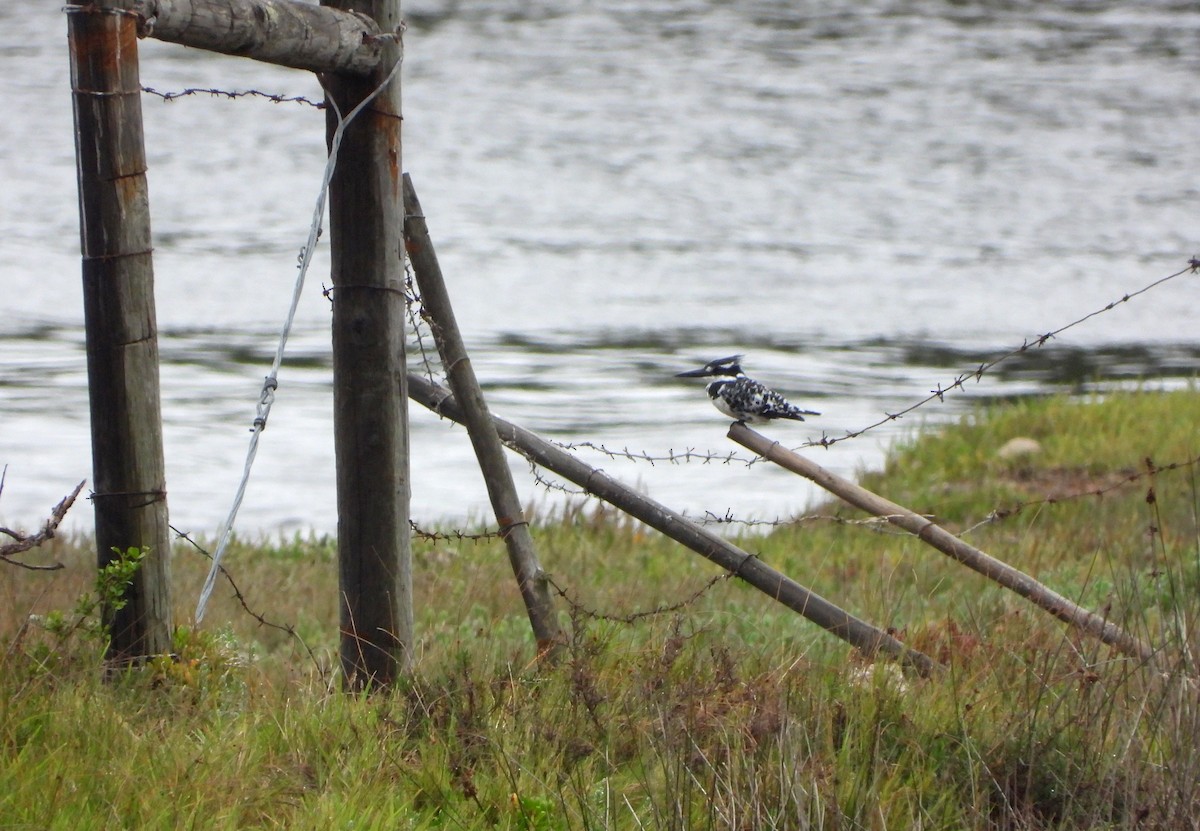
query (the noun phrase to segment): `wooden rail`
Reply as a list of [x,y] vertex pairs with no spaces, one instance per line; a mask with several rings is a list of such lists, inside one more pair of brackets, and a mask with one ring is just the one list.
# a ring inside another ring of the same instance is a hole
[[139,32],[141,36],[314,72],[333,72],[369,77],[378,69],[385,55],[386,34],[374,19],[357,11],[285,0],[135,0],[131,7],[140,17]]

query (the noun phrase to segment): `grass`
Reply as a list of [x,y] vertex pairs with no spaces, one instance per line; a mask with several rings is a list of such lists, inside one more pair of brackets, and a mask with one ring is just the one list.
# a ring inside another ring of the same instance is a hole
[[[1088,640],[917,542],[830,504],[813,519],[741,539],[741,544],[809,587],[939,659],[948,671],[930,680],[906,675],[892,664],[869,664],[836,640],[736,580],[718,580],[714,566],[607,510],[571,510],[534,524],[543,564],[573,602],[558,601],[570,636],[564,661],[552,670],[533,665],[530,635],[502,546],[493,540],[416,540],[416,672],[388,695],[349,696],[336,689],[336,547],[324,537],[235,546],[227,561],[250,607],[300,635],[258,625],[221,586],[206,619],[222,624],[177,633],[176,655],[105,683],[98,668],[103,642],[88,625],[70,625],[96,589],[88,540],[54,541],[40,556],[68,564],[60,573],[5,570],[0,586],[0,828],[13,828],[828,829],[1168,829],[1197,827],[1200,813],[1200,701],[1194,679],[1200,599],[1200,497],[1194,465],[1200,446],[1194,420],[1200,394],[1119,393],[1103,399],[1031,399],[986,409],[957,425],[921,433],[892,453],[885,471],[863,477],[866,486],[923,513],[1161,648],[1163,667],[1154,671]],[[181,611],[196,597],[207,561],[181,541],[173,565]],[[1037,439],[1041,452],[1005,461],[996,451],[1017,436]],[[618,619],[697,594],[680,610],[627,623]]]

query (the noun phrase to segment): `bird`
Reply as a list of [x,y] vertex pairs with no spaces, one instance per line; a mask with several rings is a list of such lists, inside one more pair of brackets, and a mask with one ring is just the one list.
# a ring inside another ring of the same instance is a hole
[[679,373],[674,377],[715,377],[705,388],[714,406],[723,413],[733,418],[739,423],[766,423],[775,419],[786,419],[805,421],[804,416],[821,415],[815,411],[801,409],[789,403],[781,394],[746,376],[740,365],[742,354],[712,360],[700,369]]

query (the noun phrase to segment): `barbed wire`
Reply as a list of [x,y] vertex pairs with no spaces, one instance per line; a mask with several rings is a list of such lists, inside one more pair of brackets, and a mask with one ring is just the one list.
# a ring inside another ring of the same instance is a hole
[[[1151,476],[1200,465],[1200,456],[1160,465],[1148,458],[1144,460],[1145,470],[1120,474],[1120,480],[1112,484],[1063,494],[1055,494],[994,508],[982,519],[957,533],[962,537],[982,527],[1009,519],[1028,508],[1074,501],[1089,497],[1102,497]],[[698,525],[724,525],[751,528],[780,528],[822,523],[862,528],[876,532],[905,536],[909,533],[893,528],[889,516],[875,516],[854,518],[825,513],[816,513],[770,519],[750,519],[739,517],[728,509],[721,514],[707,509],[703,515],[689,518]],[[427,541],[489,541],[503,538],[499,531],[470,532],[460,529],[428,531],[410,520],[410,525],[417,536]],[[580,497],[596,498],[594,494],[579,488],[573,488],[552,480],[536,463],[529,461],[531,473],[536,483],[545,489]],[[921,514],[925,518],[936,522],[935,514]]]
[[640,462],[646,462],[654,466],[658,463],[665,463],[678,465],[694,462],[705,464],[717,463],[727,465],[735,463],[743,464],[748,467],[763,461],[760,456],[748,457],[735,451],[698,450],[694,448],[688,448],[680,453],[671,448],[663,454],[652,454],[646,451],[631,450],[627,447],[617,450],[610,448],[603,444],[589,441],[579,442],[565,442],[551,441],[557,446],[567,451],[591,450],[602,454],[612,459],[623,459]]
[[[928,395],[909,406],[894,412],[886,412],[884,417],[859,429],[848,431],[843,436],[833,437],[823,433],[821,438],[807,441],[790,449],[795,450],[816,447],[828,448],[839,443],[856,438],[895,421],[935,401],[944,402],[946,394],[964,389],[967,382],[973,379],[978,382],[995,367],[1018,356],[1042,347],[1061,334],[1185,274],[1200,272],[1200,258],[1191,257],[1184,268],[1150,283],[1047,333],[1032,338],[969,371],[963,372],[947,385],[938,384]],[[597,442],[586,441],[573,443],[553,442],[567,451],[591,450],[612,459],[648,463],[652,466],[662,463],[679,465],[696,462],[703,464],[719,463],[726,464],[740,463],[749,467],[762,461],[762,457],[749,457],[732,451],[698,450],[692,447],[678,453],[672,448],[663,453],[657,453],[625,447],[618,450]]]
[[423,540],[431,542],[446,541],[470,541],[476,543],[503,539],[502,533],[498,531],[468,532],[460,529],[429,531],[418,526],[411,518],[408,523],[414,535]]
[[249,98],[259,98],[267,100],[273,103],[298,103],[322,110],[328,107],[324,101],[316,101],[300,95],[286,95],[266,92],[254,89],[239,91],[230,91],[214,88],[187,88],[182,90],[164,92],[144,85],[141,92],[158,97],[165,102],[169,102],[185,97],[203,95],[213,97],[230,99]]
[[[572,496],[579,496],[596,499],[595,495],[585,489],[572,487],[551,479],[543,472],[541,466],[526,456],[530,471],[536,484],[548,491],[553,491]],[[510,446],[516,452],[521,453],[520,447]]]
[[630,625],[649,618],[678,612],[696,603],[718,584],[736,576],[733,572],[725,571],[711,578],[698,589],[686,597],[673,603],[659,605],[651,608],[622,615],[599,611],[586,605],[572,597],[568,591],[547,575],[543,575],[547,583],[567,604],[574,616],[582,616],[593,620],[625,624]]
[[[844,517],[834,514],[810,514],[772,519],[743,519],[735,516],[728,509],[722,516],[707,510],[703,517],[692,519],[699,525],[736,525],[751,528],[779,528],[827,522],[835,525],[864,527],[877,532],[902,536],[908,533],[894,528],[890,522],[891,516],[874,516],[859,518]],[[923,514],[926,519],[934,519],[933,515]]]
[[1200,271],[1200,259],[1191,257],[1184,268],[1156,280],[1062,326],[1033,338],[989,361],[982,362],[975,370],[962,373],[944,388],[940,383],[926,397],[903,409],[892,413],[885,413],[885,417],[856,431],[848,431],[843,437],[831,438],[823,434],[821,439],[809,441],[792,449],[818,446],[827,448],[835,444],[861,436],[870,431],[897,420],[934,401],[944,402],[946,395],[956,390],[964,389],[966,382],[973,379],[977,382],[988,372],[1001,363],[1036,348],[1040,348],[1059,335],[1183,275]]
[[426,346],[426,330],[429,337],[433,337],[432,328],[435,324],[426,311],[415,283],[415,278],[409,258],[404,257],[405,273],[405,293],[409,300],[408,307],[408,315],[411,330],[421,356],[422,371],[431,382],[435,380],[434,363],[429,354],[441,355],[437,349],[429,350]]
[[[261,625],[284,633],[295,640],[305,651],[319,673],[324,672],[321,663],[314,652],[292,624],[282,624],[270,620],[263,614],[253,610],[230,572],[225,566],[218,563],[217,568],[220,573],[228,582],[238,603],[244,611]],[[208,559],[212,563],[215,557],[187,533],[169,524],[168,528],[176,534],[177,538],[189,543],[195,550]]]

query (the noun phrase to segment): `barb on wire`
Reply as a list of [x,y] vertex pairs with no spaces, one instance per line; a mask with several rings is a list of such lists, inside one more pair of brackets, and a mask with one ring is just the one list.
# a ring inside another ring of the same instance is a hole
[[973,370],[962,373],[946,386],[939,384],[926,397],[907,407],[895,412],[885,413],[885,417],[858,430],[847,432],[844,436],[831,438],[823,435],[821,439],[807,442],[793,449],[816,446],[828,447],[846,440],[856,438],[870,431],[899,419],[935,400],[942,402],[947,393],[964,388],[966,382],[973,379],[977,382],[989,371],[999,364],[1016,356],[1043,346],[1051,340],[1066,331],[1080,325],[1180,276],[1200,270],[1200,260],[1192,257],[1186,267],[1159,279],[1135,291],[1127,293],[1104,306],[1058,328],[1025,341],[1019,346],[989,361],[983,362]]
[[285,95],[265,92],[253,89],[240,91],[230,91],[213,88],[188,88],[183,90],[163,92],[143,85],[142,91],[147,94],[159,97],[166,103],[184,97],[202,95],[232,99],[248,97],[262,98],[273,103],[296,103],[306,105],[318,109],[325,109],[327,104],[323,101],[316,101],[300,95],[289,96]]
[[194,621],[198,624],[202,621],[206,606],[214,587],[219,567],[232,533],[234,523],[242,502],[256,455],[260,437],[265,429],[278,384],[277,377],[297,310],[308,269],[321,231],[326,199],[334,173],[343,136],[348,126],[392,81],[399,71],[402,62],[398,59],[385,79],[348,113],[344,115],[334,106],[338,122],[330,141],[330,148],[306,243],[301,250],[300,262],[290,304],[270,371],[264,382],[256,417],[251,428],[251,437],[243,472],[229,513],[222,527],[213,561],[197,602]]
[[[589,491],[579,488],[573,488],[551,479],[544,473],[539,465],[526,455],[526,459],[529,464],[531,474],[538,485],[549,491],[554,491],[573,496],[593,497]],[[507,445],[515,451],[521,453],[521,449],[511,445]]]
[[622,615],[602,612],[585,606],[571,596],[567,590],[557,584],[549,575],[543,574],[547,582],[567,604],[575,614],[594,620],[627,624],[633,624],[644,619],[677,612],[694,604],[717,584],[734,576],[733,572],[723,572],[714,576],[689,596],[672,604],[661,604],[653,608]]

